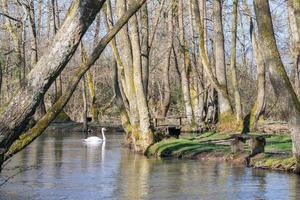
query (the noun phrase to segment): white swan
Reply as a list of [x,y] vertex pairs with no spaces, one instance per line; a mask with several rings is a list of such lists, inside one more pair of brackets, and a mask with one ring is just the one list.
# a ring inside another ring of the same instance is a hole
[[103,142],[106,141],[105,132],[107,130],[106,128],[102,128],[101,130],[102,134],[102,138],[96,136],[92,136],[85,139],[83,140],[87,143],[101,143],[103,140]]

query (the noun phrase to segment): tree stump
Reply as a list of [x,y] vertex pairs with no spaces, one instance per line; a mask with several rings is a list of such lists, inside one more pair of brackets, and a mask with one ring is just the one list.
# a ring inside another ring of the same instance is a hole
[[263,153],[265,149],[266,141],[266,139],[262,136],[253,136],[252,138],[251,136],[251,140],[250,138],[249,144],[251,148],[251,152],[250,156],[252,157],[260,153]]
[[230,144],[231,144],[231,152],[233,153],[237,153],[244,152],[244,148],[245,140],[241,137],[235,137],[234,140],[232,140]]

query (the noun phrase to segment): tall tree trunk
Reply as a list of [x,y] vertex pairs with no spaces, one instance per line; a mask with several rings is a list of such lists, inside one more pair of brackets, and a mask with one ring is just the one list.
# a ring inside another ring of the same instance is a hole
[[161,116],[166,117],[170,104],[171,97],[170,82],[170,78],[169,73],[171,61],[172,50],[173,42],[174,31],[173,18],[173,5],[172,8],[168,13],[167,23],[168,29],[168,39],[167,43],[168,47],[167,49],[168,53],[166,57],[167,61],[167,62],[162,71],[162,78],[163,86],[164,90],[162,103],[161,108]]
[[[227,122],[233,123],[231,119],[232,117],[233,112],[230,103],[229,97],[226,86],[219,82],[219,81],[215,75],[214,76],[214,71],[210,63],[208,56],[207,49],[205,49],[205,42],[204,33],[205,33],[199,10],[199,5],[197,0],[194,0],[194,9],[196,25],[197,28],[199,33],[199,49],[200,59],[207,76],[208,80],[221,96],[225,99],[222,103],[222,104],[227,106],[222,106],[222,111],[226,110],[225,107],[229,109],[227,113],[223,113],[223,116],[220,116],[220,123],[221,125],[226,122],[229,123]],[[218,51],[219,56],[223,57],[224,55],[219,52],[221,51]],[[221,49],[224,45],[221,41]],[[219,75],[223,73],[219,70]],[[225,75],[224,72],[223,75]],[[216,46],[218,45],[213,45]],[[217,59],[216,57],[215,60]],[[219,63],[220,65],[220,60]],[[224,76],[223,79],[224,81]]]
[[264,58],[266,65],[269,69],[269,73],[271,82],[275,91],[276,95],[282,95],[287,98],[287,102],[288,102],[291,108],[290,116],[290,121],[292,137],[293,147],[293,152],[296,158],[297,162],[296,169],[296,173],[300,173],[300,103],[295,92],[283,65],[279,52],[277,48],[276,39],[275,39],[272,21],[270,9],[269,5],[269,1],[263,0],[254,0],[254,5],[257,22],[258,27],[258,31],[263,51]]
[[253,20],[251,16],[251,12],[249,8],[246,0],[243,0],[243,4],[245,12],[246,12],[249,17],[250,21],[250,33],[252,45],[253,53],[257,68],[257,96],[256,101],[253,106],[250,115],[250,131],[256,131],[258,127],[258,121],[265,109],[265,105],[266,93],[265,95],[266,79],[265,64],[263,58],[263,53],[261,48],[258,44],[260,43],[256,35],[254,27]]
[[149,145],[153,143],[153,133],[151,129],[150,122],[150,115],[147,103],[147,99],[144,90],[143,86],[142,67],[141,51],[139,33],[137,16],[135,14],[130,20],[131,30],[130,35],[132,47],[133,59],[133,73],[135,93],[138,110],[139,116],[139,127],[141,134],[136,141],[137,151],[145,151]]
[[183,1],[179,0],[178,9],[179,32],[179,37],[181,49],[180,47],[181,54],[183,55],[183,63],[180,68],[180,73],[182,90],[184,103],[186,116],[189,123],[190,124],[192,124],[194,119],[193,115],[193,111],[191,101],[190,90],[190,86],[188,76],[188,69],[190,64],[189,53],[186,40],[185,37],[184,24],[183,19],[184,21],[183,14],[184,10],[183,5]]
[[[92,75],[91,72],[91,70],[88,70],[86,74],[88,87],[90,96],[92,101],[91,104],[92,121],[94,122],[98,122],[99,121],[98,116],[98,110],[96,102],[95,88]],[[83,59],[87,59],[87,53],[84,47],[83,43],[81,43],[82,53],[81,51]],[[94,44],[96,43],[97,45],[96,41]]]
[[47,90],[67,64],[77,48],[82,37],[97,14],[105,1],[79,0],[75,0],[72,4],[63,25],[55,37],[53,43],[47,52],[45,53],[27,76],[26,82],[16,94],[0,117],[0,164],[1,162],[1,158],[8,148],[19,136],[26,127],[30,119]]
[[231,79],[233,87],[234,92],[235,106],[236,117],[238,121],[241,121],[242,119],[243,114],[242,113],[242,107],[240,94],[238,86],[237,72],[236,67],[236,58],[237,38],[237,28],[238,4],[238,0],[234,0],[233,2],[232,19],[232,23],[231,49],[230,65],[231,75]]
[[[124,68],[124,79],[125,77],[123,88],[129,103],[129,116],[131,124],[133,128],[134,129],[138,131],[139,127],[139,120],[137,104],[137,100],[135,95],[135,91],[133,73],[133,64],[132,66],[133,59],[132,48],[127,25],[125,25],[120,31],[118,35],[120,40],[120,44],[119,48],[123,49],[122,50],[122,54],[119,54]],[[121,17],[126,11],[126,1],[124,0],[117,0],[116,5],[116,6],[118,17]]]
[[289,19],[290,31],[292,47],[292,53],[294,61],[292,68],[291,77],[292,83],[296,92],[298,96],[299,99],[300,95],[300,34],[298,31],[298,26],[300,26],[300,4],[296,1],[293,2],[293,0],[288,0],[288,9]]
[[[222,0],[213,0],[213,12],[214,20],[213,18],[214,40],[214,45],[215,45],[214,49],[216,69],[216,75],[218,80],[220,84],[224,89],[227,95],[228,94],[227,87],[226,65],[225,60],[224,39],[223,29],[222,16]],[[220,92],[218,92],[218,99],[220,116],[220,120],[229,113],[232,113],[232,109],[228,98],[227,98]]]

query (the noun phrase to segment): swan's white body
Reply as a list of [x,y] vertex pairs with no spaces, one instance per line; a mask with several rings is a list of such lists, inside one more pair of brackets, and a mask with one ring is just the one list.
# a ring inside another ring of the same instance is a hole
[[106,130],[106,128],[102,128],[101,130],[102,134],[102,138],[96,136],[92,136],[85,139],[84,140],[85,142],[91,144],[100,143],[106,141],[105,133],[104,133]]

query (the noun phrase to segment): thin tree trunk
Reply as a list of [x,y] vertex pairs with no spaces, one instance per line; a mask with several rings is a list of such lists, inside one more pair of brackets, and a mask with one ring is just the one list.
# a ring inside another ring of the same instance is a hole
[[236,117],[238,121],[241,121],[242,119],[243,114],[242,113],[242,107],[240,94],[238,86],[237,72],[236,67],[236,58],[237,38],[237,26],[238,4],[238,0],[234,0],[233,2],[232,19],[232,27],[231,46],[231,51],[230,64],[231,76],[234,93],[235,105]]
[[147,1],[142,7],[140,13],[141,11],[140,19],[141,17],[140,23],[141,21],[141,51],[142,61],[143,83],[144,91],[147,98],[148,92],[149,72],[149,51],[150,53],[149,44],[149,23],[148,10]]
[[82,89],[81,87],[82,91],[83,105],[82,118],[83,122],[83,126],[82,130],[87,136],[88,129],[87,114],[88,116],[87,101],[87,91],[85,75],[82,78]]
[[[25,27],[20,24],[21,23],[23,23],[20,21],[16,23],[19,23],[18,26],[14,27],[9,18],[6,18],[5,21],[5,27],[10,34],[11,37],[14,45],[14,48],[16,52],[17,62],[16,60],[16,65],[19,81],[19,86],[23,85],[22,84],[23,77],[22,76],[23,61],[22,52],[22,29],[16,27]],[[7,0],[2,0],[2,8],[5,13],[9,14],[8,9],[8,5]]]
[[44,4],[43,0],[39,0],[38,3],[38,14],[37,25],[37,29],[36,27],[37,31],[37,35],[40,37],[41,37],[42,25],[43,8],[43,2]]

